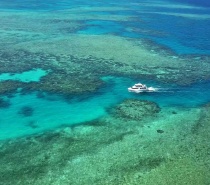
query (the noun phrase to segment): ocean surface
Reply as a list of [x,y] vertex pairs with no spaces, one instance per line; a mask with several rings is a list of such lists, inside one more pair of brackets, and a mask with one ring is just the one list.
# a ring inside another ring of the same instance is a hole
[[[56,1],[50,0],[43,1],[39,0],[0,0],[0,89],[0,139],[2,143],[9,141],[13,142],[25,137],[29,138],[34,136],[68,128],[78,128],[91,122],[105,119],[113,114],[111,110],[127,100],[145,101],[153,102],[159,106],[163,113],[161,124],[164,129],[169,119],[167,110],[173,110],[175,116],[177,111],[181,115],[187,112],[187,120],[191,117],[189,112],[193,110],[198,111],[210,103],[210,77],[208,70],[210,63],[210,5],[208,1],[179,0],[161,1],[135,0],[109,1],[60,0]],[[145,93],[129,93],[127,88],[139,82],[155,88],[155,92]],[[150,61],[136,54],[138,61],[132,61],[132,46],[138,47],[152,53]],[[18,182],[36,184],[46,182],[37,180],[31,181],[20,180]],[[193,120],[202,125],[200,118],[194,118],[192,114],[192,120],[188,123],[193,126]],[[67,181],[60,180],[52,184],[68,184]],[[187,121],[181,117],[179,123],[184,125]],[[156,55],[165,58],[160,61],[156,60]],[[112,120],[112,124],[117,124],[120,119],[118,114],[118,121]],[[158,118],[154,114],[150,119],[154,121]],[[89,63],[85,64],[85,58],[90,57]],[[0,183],[2,178],[6,184],[11,184],[1,176]],[[128,62],[135,62],[136,68],[132,66]],[[118,68],[113,71],[113,66],[120,64]],[[209,183],[203,179],[200,185]],[[73,184],[85,184],[81,182],[73,181]],[[121,184],[113,179],[112,184]],[[111,62],[103,65],[105,59]],[[142,72],[135,71],[142,66]],[[127,120],[127,124],[133,123],[133,120]],[[127,184],[134,184],[127,178]],[[183,133],[184,128],[176,127]],[[206,172],[210,169],[207,163]],[[118,57],[122,51],[122,58]],[[158,69],[158,73],[151,70]],[[130,46],[125,46],[128,41]],[[141,66],[141,61],[146,63]],[[33,172],[30,178],[33,179]],[[180,63],[176,65],[176,60]]]
[[[58,98],[54,102],[37,98],[36,92],[22,95],[17,93],[11,98],[7,98],[2,94],[2,98],[9,102],[11,106],[5,109],[0,109],[1,115],[8,115],[1,118],[1,131],[0,139],[34,133],[44,130],[54,128],[66,123],[73,124],[92,120],[98,118],[106,113],[106,108],[115,104],[126,98],[148,99],[164,106],[172,106],[176,105],[183,106],[198,106],[209,102],[210,98],[210,81],[199,81],[187,87],[181,86],[172,87],[175,84],[161,84],[151,80],[148,83],[146,79],[133,79],[117,77],[112,77],[113,86],[110,88],[108,79],[107,85],[97,92],[89,94],[87,100],[80,101],[73,104],[67,103]],[[172,51],[177,55],[208,55],[210,51],[209,33],[210,27],[210,18],[190,18],[165,14],[163,12],[176,14],[209,15],[210,9],[195,6],[196,2],[187,2],[188,4],[182,7],[182,4],[175,5],[167,5],[162,2],[157,2],[157,6],[153,5],[146,5],[147,1],[139,3],[135,1],[131,3],[123,0],[119,5],[130,9],[126,10],[117,11],[117,15],[124,15],[135,16],[135,19],[125,23],[121,21],[99,20],[90,19],[84,20],[81,29],[76,30],[75,34],[92,35],[104,35],[109,34],[129,38],[148,39]],[[20,12],[26,13],[41,11],[42,13],[47,12],[65,11],[79,6],[88,9],[93,10],[95,14],[113,15],[112,11],[94,11],[95,6],[105,7],[107,3],[102,1],[89,3],[78,1],[61,1],[57,2],[51,1],[35,1],[24,1],[1,1],[1,10],[4,12]],[[46,72],[41,69],[31,71],[27,71],[20,73],[10,74],[6,71],[0,75],[0,81],[13,80],[24,82],[36,81],[43,76]],[[161,88],[155,93],[141,95],[128,93],[126,88],[140,81],[154,87]],[[25,117],[17,112],[24,106],[31,106],[34,110],[34,114],[29,117]],[[27,127],[28,122],[37,123],[37,129]],[[85,113],[82,107],[87,107],[95,111],[90,114],[85,109]],[[110,2],[109,7],[117,8],[118,4]],[[127,27],[132,27],[132,29],[137,31],[128,30]],[[141,19],[140,24],[136,19]],[[1,30],[9,33],[8,30]],[[86,13],[92,14],[91,11]]]

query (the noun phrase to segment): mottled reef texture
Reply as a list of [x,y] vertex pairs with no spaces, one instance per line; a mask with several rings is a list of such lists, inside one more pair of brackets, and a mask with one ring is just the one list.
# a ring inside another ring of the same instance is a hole
[[2,98],[0,98],[0,110],[2,108],[6,108],[10,107],[11,104],[10,104],[9,100],[6,100]]
[[[150,50],[148,45],[138,41],[122,39],[122,38],[114,36],[77,36],[73,35],[72,38],[61,39],[48,41],[39,44],[39,45],[27,43],[23,45],[18,45],[18,50],[13,49],[0,52],[0,72],[18,73],[38,68],[49,71],[49,72],[46,76],[42,77],[40,83],[30,82],[32,83],[16,82],[10,80],[0,82],[0,94],[12,92],[19,88],[29,91],[43,91],[51,93],[58,93],[68,95],[94,91],[104,83],[101,79],[101,77],[109,75],[122,76],[157,80],[166,83],[172,83],[182,85],[189,85],[189,84],[210,78],[210,68],[209,57],[197,57],[189,56],[183,57],[173,56],[172,53],[166,52],[160,48],[151,45]],[[110,42],[110,46],[106,44]]]
[[[206,105],[200,108],[191,108],[183,109],[164,107],[160,109],[154,102],[140,101],[129,99],[120,103],[110,110],[108,116],[95,120],[70,127],[66,126],[59,130],[17,139],[0,142],[0,185],[104,185],[210,185],[210,146],[209,142],[210,122],[210,106]],[[86,7],[80,7],[66,11],[30,12],[0,12],[0,73],[8,72],[12,74],[39,68],[50,72],[41,78],[40,82],[0,81],[0,95],[4,94],[10,95],[17,90],[26,93],[38,91],[40,99],[46,92],[69,96],[86,92],[93,92],[103,84],[101,77],[112,75],[156,80],[161,82],[182,85],[188,85],[203,80],[210,79],[210,58],[206,56],[178,56],[171,52],[150,42],[110,35],[89,35],[75,34],[79,29],[88,28],[84,21],[91,20],[108,20],[125,23],[136,18],[128,15],[119,15],[118,11],[127,10],[126,8],[103,7],[94,7],[94,11]],[[138,33],[148,33],[154,36],[164,36],[164,33],[150,30],[139,30],[131,27],[126,29]],[[33,107],[26,106],[16,112],[28,118],[34,113]],[[10,102],[6,99],[0,99],[0,108],[9,108]],[[34,129],[38,126],[32,121],[27,124]],[[96,14],[106,11],[110,14]],[[146,8],[152,3],[146,4]]]
[[113,115],[118,117],[130,120],[138,120],[140,121],[145,118],[149,117],[153,117],[153,119],[155,118],[155,114],[159,113],[161,109],[160,108],[157,104],[153,102],[140,100],[132,99],[128,99],[123,102],[116,107],[115,107],[113,111]]
[[[55,131],[18,139],[1,142],[0,147],[0,184],[5,185],[24,185],[28,184],[35,185],[65,185],[69,184],[76,185],[86,185],[93,184],[98,185],[111,184],[135,185],[139,184],[144,185],[166,185],[170,184],[183,185],[208,185],[210,182],[209,138],[210,125],[210,106],[206,105],[200,108],[189,108],[184,110],[166,108],[160,111],[155,104],[151,102],[140,101],[130,107],[139,109],[139,105],[143,106],[142,110],[149,108],[150,112],[158,115],[153,121],[134,119],[130,117],[123,119],[117,117],[107,116],[98,120],[92,121],[85,124],[68,127]],[[119,104],[116,108],[121,107],[133,102],[133,100],[127,100]],[[160,129],[165,131],[161,134],[156,131]]]

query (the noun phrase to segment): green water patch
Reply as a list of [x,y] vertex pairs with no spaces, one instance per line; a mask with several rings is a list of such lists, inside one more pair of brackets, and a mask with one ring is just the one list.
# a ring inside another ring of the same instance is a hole
[[9,80],[25,82],[39,82],[41,78],[42,77],[46,75],[47,75],[48,72],[44,70],[40,69],[32,69],[34,70],[27,71],[20,73],[4,73],[0,74],[0,82],[3,81]]
[[[166,117],[154,120],[151,128],[138,126],[134,127],[130,121],[126,124],[121,119],[122,125],[115,125],[110,123],[117,121],[112,119],[109,124],[100,127],[83,125],[73,127],[68,127],[54,131],[19,139],[7,141],[0,145],[1,179],[4,184],[13,184],[18,181],[22,184],[26,183],[31,184],[48,184],[58,180],[63,184],[78,184],[78,178],[80,179],[79,184],[90,184],[90,182],[97,184],[141,184],[162,184],[167,185],[167,183],[182,185],[183,181],[186,184],[199,184],[200,181],[203,184],[209,184],[209,170],[210,166],[208,153],[209,147],[207,137],[209,133],[209,125],[207,119],[203,127],[195,134],[191,134],[191,127],[193,123],[192,117],[197,117],[191,109],[184,110],[177,109],[178,114],[168,115],[166,109],[164,109]],[[166,133],[161,135],[156,133],[152,127],[156,127],[161,126],[165,126]],[[99,121],[107,121],[105,118]],[[208,116],[210,111],[207,111]],[[97,174],[93,176],[90,174]]]

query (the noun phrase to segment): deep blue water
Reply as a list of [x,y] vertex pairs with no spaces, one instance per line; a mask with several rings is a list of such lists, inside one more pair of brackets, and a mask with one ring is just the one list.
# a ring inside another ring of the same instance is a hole
[[[196,16],[210,15],[209,2],[203,0],[199,1],[187,0],[183,1],[179,0],[170,0],[172,2],[194,6],[195,8],[175,8],[159,7],[151,6],[153,7],[142,6],[141,2],[150,2],[146,0],[140,2],[134,0],[132,2],[125,0],[120,1],[119,6],[130,9],[132,10],[110,11],[98,11],[93,14],[99,14],[122,15],[128,15],[133,16],[136,18],[132,21],[123,22],[109,21],[88,20],[86,23],[86,29],[80,30],[77,33],[86,34],[113,34],[126,37],[139,38],[145,38],[150,39],[169,48],[178,54],[210,54],[210,42],[209,38],[210,22],[210,18],[197,18]],[[88,2],[80,0],[70,1],[63,0],[57,1],[48,0],[44,1],[39,0],[37,1],[33,0],[27,1],[22,0],[8,1],[0,1],[0,9],[4,10],[25,11],[52,11],[82,7],[112,7],[118,7],[117,3],[113,3],[112,1],[94,1]],[[187,14],[194,15],[194,18],[187,18],[178,16],[157,14],[156,12],[166,13]],[[130,31],[125,29],[129,27],[134,28],[136,31]],[[196,10],[196,6],[201,6],[206,8]],[[140,4],[136,6],[135,2]],[[147,30],[146,32],[141,29]],[[89,12],[91,15],[93,12]]]
[[204,7],[210,7],[210,1],[206,0],[170,0],[173,2],[177,2],[191,4]]
[[[61,0],[57,1],[47,0],[43,1],[41,0],[2,0],[1,3],[5,9],[9,8],[14,9],[27,9],[32,10],[37,9],[46,10],[59,8],[69,8],[69,6],[75,6],[82,5],[82,6],[86,5],[91,6],[96,5],[119,4],[126,4],[131,2],[131,1],[125,0],[123,0],[119,2],[105,1],[98,1],[86,2],[82,0],[77,0],[71,1]],[[178,2],[183,4],[187,4],[200,6],[205,7],[210,7],[210,2],[207,0],[170,0],[167,2],[171,2],[169,1],[176,3]],[[138,3],[140,1],[134,0],[132,2],[136,2]],[[147,0],[146,0],[146,2],[150,2]]]
[[[87,28],[83,30],[78,32],[84,34],[116,34],[120,36],[136,38],[145,38],[150,39],[160,44],[169,48],[174,52],[178,54],[204,54],[202,55],[210,54],[210,41],[209,37],[210,23],[210,16],[208,19],[196,18],[197,15],[210,15],[210,9],[175,9],[159,8],[161,7],[155,8],[154,7],[147,11],[151,13],[141,13],[141,11],[134,11],[129,15],[137,17],[134,21],[123,22],[105,21],[87,21],[86,24]],[[193,15],[195,16],[194,18],[189,18],[177,16],[169,15],[165,15],[154,13],[157,12],[170,12],[178,14],[184,14],[182,13]],[[134,31],[125,30],[129,27],[134,29]],[[122,15],[124,13],[119,13]]]

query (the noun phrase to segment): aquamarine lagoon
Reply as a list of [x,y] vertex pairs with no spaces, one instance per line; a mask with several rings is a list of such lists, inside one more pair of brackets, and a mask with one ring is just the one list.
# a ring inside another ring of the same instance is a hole
[[[210,29],[210,7],[207,2],[188,0],[180,1],[176,0],[148,1],[124,0],[119,2],[105,1],[64,0],[52,1],[17,0],[13,1],[0,0],[0,133],[0,185],[49,185],[106,185],[210,185],[210,161],[209,157],[210,145]],[[155,88],[155,92],[130,93],[127,89],[137,83],[142,83]]]

